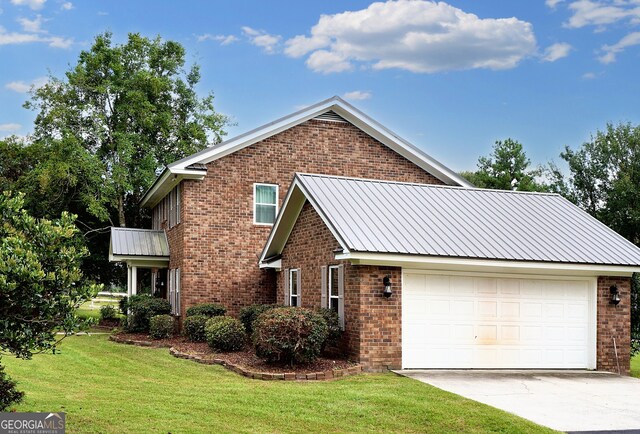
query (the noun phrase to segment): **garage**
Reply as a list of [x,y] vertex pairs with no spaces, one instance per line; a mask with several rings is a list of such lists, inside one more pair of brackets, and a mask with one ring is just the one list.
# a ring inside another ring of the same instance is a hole
[[566,277],[522,277],[510,275],[499,275],[448,273],[420,270],[403,270],[402,333],[403,369],[434,368],[595,369],[596,339],[596,280],[592,278]]

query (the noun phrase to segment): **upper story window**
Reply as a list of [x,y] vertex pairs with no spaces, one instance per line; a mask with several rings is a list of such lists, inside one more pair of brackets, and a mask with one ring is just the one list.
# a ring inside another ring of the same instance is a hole
[[254,224],[268,225],[272,225],[275,221],[277,213],[278,195],[278,185],[270,184],[260,184],[256,183],[254,186]]
[[159,230],[164,228],[169,229],[175,226],[181,222],[180,217],[180,204],[181,200],[180,195],[180,187],[178,184],[174,189],[169,192],[156,206],[153,210],[152,215],[152,229]]

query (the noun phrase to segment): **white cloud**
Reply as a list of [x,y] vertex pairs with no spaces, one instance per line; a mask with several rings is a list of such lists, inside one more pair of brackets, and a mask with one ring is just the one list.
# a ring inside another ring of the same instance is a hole
[[617,55],[622,52],[627,48],[633,46],[640,45],[640,32],[632,32],[624,37],[619,41],[612,45],[605,45],[602,47],[603,55],[598,58],[599,61],[604,64],[614,63]]
[[546,48],[542,56],[542,60],[548,62],[553,62],[569,55],[570,51],[573,49],[571,45],[567,43],[556,43]]
[[64,10],[69,10],[74,9],[74,7],[73,3],[69,2],[65,2],[61,5],[61,9]]
[[208,34],[199,35],[196,41],[201,42],[209,40],[220,42],[220,45],[228,45],[239,40],[235,35],[214,35],[206,33]]
[[51,36],[33,33],[29,33],[7,32],[6,29],[0,26],[0,46],[5,45],[10,45],[30,43],[45,43],[54,48],[69,48],[73,43],[73,39],[56,36]]
[[269,34],[264,31],[251,28],[252,27],[244,26],[242,29],[244,35],[249,39],[252,44],[261,48],[267,53],[272,54],[276,52],[277,47],[280,42],[282,38],[280,35],[273,35]]
[[42,8],[46,2],[46,0],[11,0],[11,3],[15,5],[22,6],[27,6],[33,10],[38,10]]
[[372,93],[368,91],[362,91],[356,90],[358,91],[353,91],[345,93],[342,97],[346,100],[366,100],[371,98],[372,97]]
[[546,0],[545,3],[548,7],[554,9],[557,5],[563,1],[564,0]]
[[636,0],[578,0],[570,3],[568,6],[572,14],[565,26],[571,28],[581,28],[587,26],[596,26],[596,31],[601,31],[605,29],[607,25],[626,20],[637,24],[640,19],[640,3]]
[[16,132],[20,130],[21,129],[21,125],[16,123],[7,123],[3,124],[0,124],[0,132]]
[[45,21],[39,13],[35,18],[31,20],[26,18],[18,18],[17,21],[22,27],[25,32],[38,33],[42,33],[46,32],[41,27],[44,21]]
[[25,93],[29,91],[32,86],[36,88],[42,87],[43,85],[47,83],[48,79],[47,77],[39,77],[28,83],[23,81],[16,81],[5,84],[5,88],[19,93]]
[[285,52],[288,56],[298,58],[309,54],[306,64],[313,70],[326,73],[352,70],[357,62],[376,69],[396,68],[422,73],[480,68],[495,69],[506,69],[515,67],[522,59],[535,53],[536,42],[531,23],[512,18],[483,19],[442,2],[437,3],[423,0],[410,1],[403,0],[373,3],[365,9],[321,16],[317,24],[310,29],[310,36],[300,35],[285,41]]
[[597,76],[598,75],[593,72],[587,72],[582,75],[582,77],[583,79],[588,80],[595,79]]

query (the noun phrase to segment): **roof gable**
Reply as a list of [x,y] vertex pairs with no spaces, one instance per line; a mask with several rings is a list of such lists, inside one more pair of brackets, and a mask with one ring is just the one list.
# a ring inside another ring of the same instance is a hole
[[294,190],[308,199],[333,233],[346,253],[361,252],[380,254],[420,255],[452,258],[630,266],[640,266],[640,249],[559,195],[439,186],[316,175],[297,174],[288,197],[291,201],[283,206],[263,253],[263,258],[281,253],[291,228],[293,213],[285,208],[299,206],[300,196],[294,196]]
[[144,196],[141,202],[141,206],[152,206],[161,198],[161,194],[167,190],[162,188],[171,174],[181,177],[195,165],[207,164],[302,123],[315,118],[332,121],[347,121],[446,184],[467,187],[473,186],[462,177],[433,158],[340,98],[336,96],[303,109],[216,145],[169,164],[166,169]]

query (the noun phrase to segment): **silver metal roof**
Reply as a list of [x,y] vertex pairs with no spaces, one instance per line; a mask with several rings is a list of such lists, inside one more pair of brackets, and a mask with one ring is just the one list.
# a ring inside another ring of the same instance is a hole
[[307,197],[339,236],[347,249],[353,252],[397,253],[470,258],[618,265],[640,265],[640,249],[612,230],[561,196],[553,194],[504,191],[379,181],[318,175],[298,174],[297,178]]
[[165,232],[161,230],[137,229],[127,228],[111,227],[111,239],[110,243],[111,255],[120,256],[140,256],[163,257],[169,257],[169,248],[167,238]]

